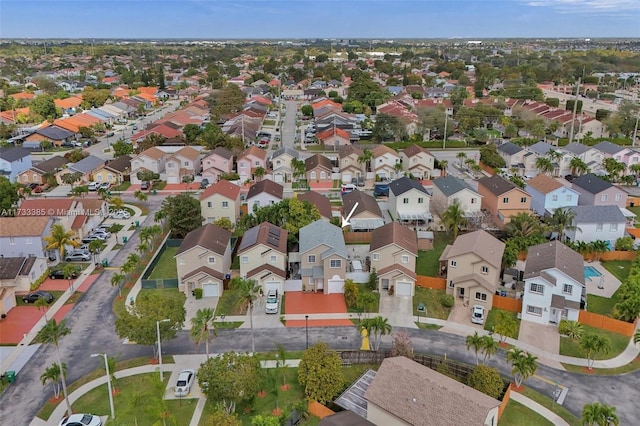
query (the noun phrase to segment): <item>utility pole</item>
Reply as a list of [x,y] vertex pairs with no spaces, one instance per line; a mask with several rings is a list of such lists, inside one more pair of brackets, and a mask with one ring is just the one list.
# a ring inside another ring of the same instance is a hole
[[447,131],[448,114],[447,116],[447,114],[446,105],[444,110],[445,114],[444,132],[443,139],[443,149],[447,148],[446,147]]
[[570,130],[569,140],[569,144],[573,142],[574,133],[574,129],[577,111],[578,100],[580,85],[580,78],[578,78],[577,86],[576,89],[576,93],[574,101],[572,119]]
[[635,126],[632,138],[632,146],[635,146],[636,139],[638,131],[638,127],[640,118],[640,109],[639,109],[636,115],[636,119]]

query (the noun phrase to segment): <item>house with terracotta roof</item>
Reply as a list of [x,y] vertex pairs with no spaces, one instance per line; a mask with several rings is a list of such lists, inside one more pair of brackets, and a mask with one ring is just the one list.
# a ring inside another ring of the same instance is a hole
[[192,147],[190,146],[185,146],[168,157],[165,162],[166,180],[168,184],[178,184],[183,182],[186,177],[194,177],[200,173],[201,169],[200,152]]
[[47,243],[42,238],[50,234],[50,229],[54,219],[48,216],[26,216],[6,217],[0,217],[0,257],[10,258],[11,257],[27,257],[31,256],[41,258],[48,258],[49,254],[46,248]]
[[305,177],[308,182],[325,182],[332,181],[332,171],[333,167],[330,159],[320,154],[315,154],[305,159]]
[[44,161],[32,165],[32,167],[18,175],[18,181],[23,184],[36,183],[42,186],[45,182],[45,175],[50,175],[52,176],[63,169],[69,163],[69,159],[60,155],[56,155]]
[[188,233],[182,242],[175,256],[177,267],[177,272],[180,291],[184,292],[187,297],[192,297],[192,292],[196,289],[202,289],[204,297],[219,297],[223,294],[225,276],[230,273],[231,261],[231,232],[225,229],[212,224],[207,224]]
[[396,163],[401,165],[401,158],[395,150],[386,145],[380,144],[371,150],[373,155],[372,164],[372,168],[375,175],[381,178],[391,179],[398,176],[399,173],[396,168]]
[[237,159],[237,172],[242,182],[253,178],[254,173],[257,168],[261,167],[266,170],[267,166],[266,161],[267,154],[266,151],[255,146],[251,146],[240,153]]
[[416,232],[397,222],[392,222],[373,230],[371,238],[370,249],[371,267],[375,268],[378,278],[377,288],[380,294],[387,290],[390,294],[401,296],[413,296],[415,292],[415,282],[416,278],[415,267],[418,254],[418,246]]
[[415,133],[417,128],[418,117],[416,113],[410,110],[407,106],[400,102],[393,100],[376,107],[377,114],[384,114],[395,118],[405,126],[407,136]]
[[117,185],[130,180],[131,168],[131,161],[132,157],[128,155],[123,155],[113,160],[107,161],[107,163],[97,169],[93,175],[93,182],[107,182],[113,185]]
[[329,221],[333,218],[331,203],[330,199],[314,191],[306,191],[308,192],[301,193],[297,195],[297,199],[301,201],[308,202],[317,208],[320,214],[321,218],[325,220]]
[[283,186],[268,179],[265,179],[252,185],[247,193],[246,202],[249,212],[252,212],[254,208],[258,208],[275,204],[282,201],[284,189]]
[[165,152],[156,147],[150,147],[136,156],[133,157],[131,161],[131,184],[141,184],[142,181],[137,177],[137,173],[141,171],[146,170],[159,174],[163,173],[165,170],[165,163],[167,155]]
[[482,197],[482,208],[487,210],[491,215],[495,224],[502,229],[509,222],[511,217],[520,213],[531,213],[531,196],[525,191],[513,183],[497,175],[485,177],[478,180],[478,192]]
[[219,180],[205,189],[200,196],[201,213],[206,223],[212,223],[221,218],[228,218],[234,225],[240,217],[241,197],[241,188],[237,185],[225,180]]
[[73,116],[66,118],[61,118],[54,120],[53,124],[59,127],[61,127],[74,133],[79,133],[79,127],[90,127],[95,124],[103,123],[103,121],[91,115],[83,113],[84,114],[77,114]]
[[410,174],[417,179],[422,180],[424,179],[429,180],[433,175],[434,166],[435,162],[435,158],[428,150],[417,145],[413,144],[401,151],[400,156],[405,174]]
[[82,101],[82,96],[73,96],[63,99],[54,99],[55,106],[61,109],[67,113],[75,113],[76,109],[81,105]]
[[9,96],[16,100],[25,100],[29,101],[34,99],[36,96],[34,93],[22,92],[18,93],[12,94]]
[[350,183],[352,178],[366,177],[365,164],[359,162],[358,160],[363,155],[364,151],[353,145],[349,144],[349,145],[340,146],[338,150],[339,167],[342,175],[342,181],[346,183]]
[[525,191],[531,195],[531,207],[539,216],[551,215],[555,209],[573,206],[577,206],[579,202],[580,193],[567,185],[563,185],[559,179],[557,179],[541,174],[526,182]]
[[217,182],[221,176],[232,173],[234,164],[233,157],[233,153],[229,150],[223,147],[216,147],[211,153],[202,160],[202,178],[207,179],[210,183]]
[[237,254],[240,260],[240,276],[252,279],[262,288],[263,294],[267,294],[269,290],[276,289],[281,295],[284,290],[284,282],[287,277],[287,242],[288,232],[284,229],[267,222],[263,222],[245,232],[239,245]]
[[333,128],[333,127],[325,130],[317,134],[318,140],[327,148],[337,147],[345,145],[350,145],[351,141],[350,134],[346,131],[337,127]]
[[11,110],[1,111],[0,114],[0,122],[7,124],[12,124],[16,123],[19,117],[24,116],[25,117],[29,115],[30,111],[30,107],[25,107],[23,108],[19,108]]

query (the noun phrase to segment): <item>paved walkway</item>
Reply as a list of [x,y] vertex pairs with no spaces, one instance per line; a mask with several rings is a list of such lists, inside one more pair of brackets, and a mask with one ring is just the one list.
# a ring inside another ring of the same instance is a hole
[[533,411],[544,417],[548,420],[555,426],[570,426],[567,422],[559,416],[545,407],[517,392],[512,391],[510,395],[510,399],[515,401],[523,405]]

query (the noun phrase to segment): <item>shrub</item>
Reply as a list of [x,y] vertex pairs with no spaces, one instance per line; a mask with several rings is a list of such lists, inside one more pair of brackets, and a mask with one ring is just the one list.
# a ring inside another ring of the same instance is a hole
[[39,288],[39,287],[44,281],[48,276],[50,271],[48,267],[45,272],[37,279],[32,283],[30,287],[30,291],[33,291]]
[[359,289],[355,283],[350,279],[346,279],[344,287],[344,294],[345,300],[347,307],[352,308],[357,306],[358,302],[359,293]]
[[561,320],[559,324],[558,330],[561,335],[565,335],[569,337],[574,340],[579,340],[581,336],[583,331],[583,325],[576,321],[566,320]]
[[367,288],[372,291],[376,290],[377,288],[378,280],[378,276],[376,271],[373,267],[369,276],[369,280],[367,283]]
[[198,288],[194,289],[193,293],[196,299],[202,299],[203,295],[203,289],[201,288]]
[[445,294],[441,296],[440,301],[441,305],[446,308],[451,308],[455,305],[455,300],[453,295],[452,295]]
[[504,387],[504,383],[497,369],[483,365],[479,365],[469,377],[467,385],[493,398],[497,399],[502,395]]
[[407,333],[403,332],[396,332],[393,336],[393,343],[392,356],[403,356],[412,359],[414,351],[412,342],[410,338]]
[[615,250],[622,251],[633,251],[634,239],[630,237],[621,237],[616,241],[615,246]]

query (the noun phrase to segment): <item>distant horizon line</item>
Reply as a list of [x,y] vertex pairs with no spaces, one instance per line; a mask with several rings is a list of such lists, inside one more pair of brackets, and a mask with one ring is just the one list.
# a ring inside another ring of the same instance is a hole
[[380,41],[382,42],[400,40],[469,40],[473,41],[494,40],[580,40],[584,41],[589,40],[636,40],[640,41],[640,37],[615,36],[605,37],[573,36],[567,37],[539,36],[541,37],[530,36],[478,37],[469,36],[425,37],[318,37],[275,37],[241,38],[228,37],[212,38],[182,37],[98,37],[86,36],[84,37],[0,37],[0,41],[64,40],[170,40],[193,41],[224,41],[231,40],[235,41],[286,40],[321,40],[325,41],[340,40],[353,40]]

